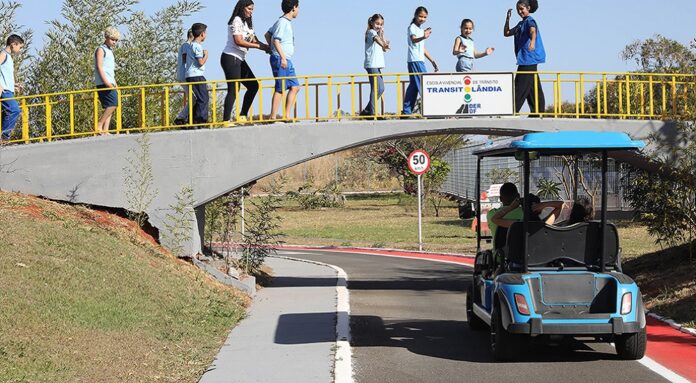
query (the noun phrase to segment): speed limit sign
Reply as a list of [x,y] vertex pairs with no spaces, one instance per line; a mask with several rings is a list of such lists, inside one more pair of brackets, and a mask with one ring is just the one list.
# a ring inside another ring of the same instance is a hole
[[416,175],[421,175],[425,173],[429,170],[430,166],[430,158],[428,154],[423,150],[414,150],[408,157],[408,167],[411,172]]

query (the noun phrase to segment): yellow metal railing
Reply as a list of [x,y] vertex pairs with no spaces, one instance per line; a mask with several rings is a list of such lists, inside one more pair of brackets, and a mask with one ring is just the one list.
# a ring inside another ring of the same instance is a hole
[[[541,83],[546,99],[546,110],[522,111],[519,115],[536,115],[557,118],[648,119],[674,119],[696,108],[696,74],[682,74],[593,72],[539,72],[534,84]],[[360,112],[368,102],[371,82],[377,83],[377,75],[358,74],[297,76],[300,89],[295,106],[288,116],[283,115],[284,98],[281,103],[280,118],[265,115],[270,109],[270,103],[274,89],[274,78],[258,78],[259,92],[252,106],[247,124],[260,125],[265,123],[306,121],[310,122],[395,118],[400,118],[409,73],[383,74],[385,90],[383,98],[374,100],[375,116],[360,116]],[[222,120],[222,102],[228,87],[237,94],[233,115],[239,115],[244,88],[240,81],[205,81],[209,94],[208,123],[193,124],[193,103],[188,104],[189,121],[182,126],[174,125],[174,118],[183,107],[183,85],[191,85],[195,83],[126,86],[117,88],[119,105],[113,117],[109,132],[113,134],[193,128],[219,128],[233,125]],[[102,112],[96,89],[16,97],[21,111],[20,121],[15,128],[10,143],[28,143],[94,136],[98,134],[98,121]],[[533,96],[537,106],[540,95],[535,91]],[[193,90],[188,86],[189,99],[193,99]],[[284,83],[290,78],[279,78]]]

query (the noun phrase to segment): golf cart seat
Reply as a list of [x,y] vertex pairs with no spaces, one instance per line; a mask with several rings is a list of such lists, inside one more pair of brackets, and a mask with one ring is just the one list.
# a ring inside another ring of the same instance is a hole
[[[569,266],[577,266],[590,265],[599,267],[601,262],[600,245],[600,237],[601,225],[599,221],[590,221],[563,227],[547,225],[543,222],[528,222],[529,233],[528,254],[528,267],[548,267],[554,261],[558,260]],[[522,222],[514,222],[508,230],[505,251],[505,258],[511,265],[524,265],[524,226]],[[606,226],[605,245],[606,252],[605,264],[609,266],[616,266],[619,250],[617,228],[612,224],[608,222]]]

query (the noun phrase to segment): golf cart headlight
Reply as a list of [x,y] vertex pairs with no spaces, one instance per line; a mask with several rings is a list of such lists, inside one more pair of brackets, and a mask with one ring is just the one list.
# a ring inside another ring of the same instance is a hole
[[629,314],[632,310],[632,293],[629,292],[624,294],[622,298],[621,309],[620,313],[623,315]]
[[526,299],[523,295],[519,294],[514,294],[514,297],[518,312],[523,315],[530,315],[530,313],[528,305]]

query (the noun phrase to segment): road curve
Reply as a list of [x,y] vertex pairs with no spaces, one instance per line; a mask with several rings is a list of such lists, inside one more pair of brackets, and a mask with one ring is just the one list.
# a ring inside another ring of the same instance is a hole
[[665,380],[640,363],[618,360],[612,346],[602,343],[586,343],[575,341],[562,345],[537,344],[517,363],[494,363],[489,349],[487,333],[469,331],[466,318],[465,302],[471,269],[465,266],[410,259],[405,259],[364,254],[353,254],[302,250],[282,252],[293,257],[323,262],[341,267],[348,275],[349,281],[353,359],[356,382],[487,382],[589,382],[596,381],[619,382],[660,382]]

